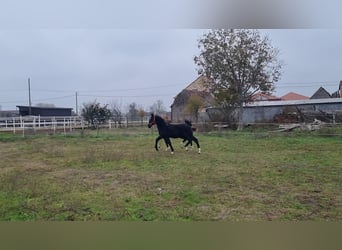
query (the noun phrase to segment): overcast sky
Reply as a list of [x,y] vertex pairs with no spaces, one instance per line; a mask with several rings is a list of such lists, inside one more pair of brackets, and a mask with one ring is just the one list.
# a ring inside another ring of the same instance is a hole
[[[15,109],[17,105],[28,105],[28,78],[30,78],[32,104],[45,103],[53,104],[58,107],[70,107],[75,109],[77,91],[79,105],[96,100],[102,104],[119,103],[123,108],[133,102],[149,111],[149,106],[161,99],[168,110],[175,96],[189,84],[197,78],[197,73],[193,58],[199,51],[197,47],[199,38],[206,32],[189,21],[177,23],[185,16],[186,1],[173,1],[166,5],[152,5],[160,11],[151,18],[147,18],[135,8],[131,9],[125,4],[122,12],[117,7],[114,13],[103,7],[99,8],[91,1],[75,1],[67,8],[68,1],[61,0],[52,5],[48,5],[43,1],[22,1],[19,9],[18,1],[2,1],[0,20],[0,105],[2,110]],[[310,96],[321,86],[330,92],[336,91],[342,76],[342,29],[338,27],[333,29],[322,28],[306,29],[299,29],[301,22],[295,25],[287,25],[292,29],[276,29],[282,25],[275,25],[274,29],[260,30],[270,38],[273,46],[281,49],[280,57],[285,63],[281,80],[277,84],[275,95],[281,96],[291,91]],[[112,25],[126,10],[137,19],[125,19],[124,25]],[[174,14],[178,11],[179,19],[162,17],[166,7]],[[113,1],[102,0],[101,3],[105,3],[113,7]],[[202,28],[216,28],[215,24],[205,26],[201,24]],[[76,11],[77,2],[83,15]],[[151,4],[155,4],[159,1],[147,1]],[[97,22],[87,21],[90,17]],[[146,27],[139,25],[140,20]],[[34,11],[26,11],[33,7]],[[261,24],[260,27],[269,27]],[[140,7],[146,9],[146,5]]]

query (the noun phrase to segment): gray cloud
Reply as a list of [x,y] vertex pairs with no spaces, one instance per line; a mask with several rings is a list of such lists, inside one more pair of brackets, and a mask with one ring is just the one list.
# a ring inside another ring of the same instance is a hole
[[[79,103],[97,100],[103,103],[109,103],[114,100],[124,103],[134,102],[147,108],[160,98],[166,106],[172,105],[173,97],[197,77],[196,67],[193,61],[193,56],[199,53],[197,46],[197,41],[205,31],[193,29],[40,29],[1,29],[0,34],[0,104],[3,109],[14,109],[16,105],[24,105],[28,103],[27,78],[30,77],[33,103],[45,102],[64,107],[75,107],[75,92],[79,92]],[[342,31],[338,29],[280,29],[278,30],[262,30],[263,34],[268,34],[274,46],[278,47],[281,51],[280,57],[286,63],[281,81],[277,84],[276,95],[282,95],[292,91],[311,96],[321,85],[331,92],[337,89],[338,82],[342,79],[340,68],[342,64],[342,53],[340,53],[342,41]]]

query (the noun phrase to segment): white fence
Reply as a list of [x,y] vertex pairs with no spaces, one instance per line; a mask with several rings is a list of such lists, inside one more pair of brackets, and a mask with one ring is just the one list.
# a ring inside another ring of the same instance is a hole
[[29,116],[21,116],[19,117],[10,117],[0,118],[0,131],[11,131],[14,133],[21,131],[28,130],[34,130],[34,131],[43,129],[56,131],[57,129],[70,130],[77,128],[81,128],[85,126],[85,124],[82,118],[77,116],[63,117],[51,117]]
[[[82,129],[88,126],[88,123],[84,121],[82,117],[78,116],[58,117],[24,116],[18,117],[0,117],[0,132],[6,131],[16,133],[24,132],[29,130],[34,131],[45,130],[49,130],[55,133],[57,130],[61,130],[65,132],[70,131],[74,129]],[[109,121],[105,124],[101,125],[101,127],[107,128],[111,129],[112,128],[134,126],[145,126],[148,122],[148,117],[144,117],[141,121],[130,121],[126,118],[119,123],[114,121]]]

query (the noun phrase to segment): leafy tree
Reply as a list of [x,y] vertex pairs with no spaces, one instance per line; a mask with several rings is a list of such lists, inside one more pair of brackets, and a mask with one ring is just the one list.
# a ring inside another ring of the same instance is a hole
[[143,126],[143,119],[146,115],[146,113],[143,108],[140,108],[138,111],[138,115],[140,118],[141,126]]
[[138,115],[138,111],[137,104],[134,102],[130,104],[129,103],[127,116],[132,120],[133,120],[137,119]]
[[91,127],[95,129],[99,129],[99,125],[104,123],[110,119],[111,117],[111,111],[107,108],[108,104],[101,107],[100,103],[97,103],[95,100],[94,102],[88,103],[83,105],[81,116],[89,123]]
[[195,117],[195,121],[197,122],[198,121],[198,117],[199,109],[203,106],[204,102],[203,98],[201,96],[195,95],[191,95],[185,107],[185,111],[186,111],[191,114],[191,115]]
[[282,63],[278,59],[279,50],[271,46],[270,41],[267,36],[262,37],[259,31],[243,29],[239,30],[229,29],[231,30],[212,30],[203,35],[199,42],[200,55],[193,58],[198,67],[198,73],[203,74],[212,80],[209,87],[215,98],[219,106],[229,115],[233,110],[237,111],[238,125],[238,129],[242,129],[243,108],[243,104],[249,101],[251,96],[258,91],[265,93],[271,93],[274,89],[274,83],[280,80]]

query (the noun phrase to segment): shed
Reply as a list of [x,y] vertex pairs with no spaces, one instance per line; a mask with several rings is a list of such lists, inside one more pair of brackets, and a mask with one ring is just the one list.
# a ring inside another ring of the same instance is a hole
[[[24,116],[30,115],[37,116],[53,116],[51,117],[58,116],[71,116],[72,114],[72,108],[49,107],[38,107],[30,106],[17,106],[18,109],[19,107],[19,115]],[[30,111],[31,108],[31,113]]]

